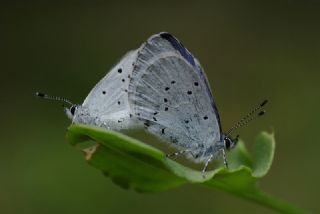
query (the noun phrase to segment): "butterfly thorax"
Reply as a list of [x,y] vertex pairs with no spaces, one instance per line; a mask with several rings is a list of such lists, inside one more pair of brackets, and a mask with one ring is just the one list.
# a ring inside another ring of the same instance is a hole
[[89,109],[86,107],[79,105],[76,109],[74,113],[74,115],[72,119],[72,123],[79,124],[94,125],[98,125],[102,122],[100,122],[98,117],[96,115],[96,117],[90,113]]

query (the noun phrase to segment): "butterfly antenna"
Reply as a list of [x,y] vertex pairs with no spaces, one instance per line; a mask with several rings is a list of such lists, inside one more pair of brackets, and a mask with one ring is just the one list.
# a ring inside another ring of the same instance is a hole
[[67,99],[55,96],[51,96],[40,92],[36,92],[36,96],[40,97],[41,98],[51,100],[62,101],[67,103],[71,105],[74,105],[72,102]]
[[[230,136],[235,130],[244,126],[251,122],[254,119],[265,114],[266,111],[265,110],[261,110],[268,102],[268,100],[264,100],[261,104],[253,109],[232,127],[230,129],[226,134],[226,136]],[[254,113],[259,112],[256,114]]]

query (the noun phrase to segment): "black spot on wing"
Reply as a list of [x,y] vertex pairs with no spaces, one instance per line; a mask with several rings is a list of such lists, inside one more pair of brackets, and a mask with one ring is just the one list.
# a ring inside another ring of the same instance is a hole
[[178,50],[181,55],[193,66],[195,66],[195,62],[193,57],[187,49],[174,37],[171,34],[167,33],[161,33],[160,36],[164,39],[165,39],[177,50]]

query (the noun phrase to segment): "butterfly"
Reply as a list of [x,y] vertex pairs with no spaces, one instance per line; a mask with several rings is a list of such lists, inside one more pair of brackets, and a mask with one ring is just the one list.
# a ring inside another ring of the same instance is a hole
[[103,79],[98,82],[81,105],[75,104],[68,100],[63,98],[50,96],[42,93],[37,93],[37,96],[47,99],[60,100],[71,105],[64,108],[66,115],[76,124],[86,124],[119,131],[126,129],[140,128],[143,124],[147,131],[177,148],[178,152],[167,155],[173,157],[184,154],[188,158],[195,162],[205,164],[202,173],[206,171],[209,163],[215,158],[223,156],[224,166],[228,167],[225,151],[235,147],[239,137],[232,138],[231,134],[238,128],[246,124],[256,117],[263,115],[265,111],[261,110],[266,104],[268,100],[264,101],[232,127],[227,133],[223,133],[221,125],[219,113],[206,76],[199,62],[175,37],[168,33],[164,32],[152,36],[136,50],[128,52],[111,70]]
[[[170,157],[184,154],[194,162],[202,162],[205,164],[203,171],[204,173],[212,159],[222,155],[226,168],[228,163],[225,155],[225,151],[234,147],[238,141],[238,137],[232,139],[230,135],[237,128],[245,124],[252,119],[252,115],[262,108],[268,102],[265,101],[246,116],[242,121],[238,123],[227,133],[223,133],[221,125],[219,113],[206,76],[199,62],[175,37],[168,33],[164,32],[151,36],[138,50],[137,57],[129,84],[129,89],[128,98],[132,112],[137,118],[143,121],[147,131],[151,133],[180,150],[168,156]],[[264,111],[260,111],[258,115],[263,115]]]

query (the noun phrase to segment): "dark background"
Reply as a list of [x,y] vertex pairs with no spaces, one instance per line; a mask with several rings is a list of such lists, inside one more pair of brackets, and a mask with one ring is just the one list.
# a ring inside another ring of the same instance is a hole
[[249,148],[260,130],[274,129],[277,142],[274,162],[270,172],[262,181],[261,186],[268,192],[314,212],[320,212],[318,203],[320,174],[319,169],[319,122],[320,118],[319,81],[320,56],[319,7],[314,1],[270,1],[266,2],[246,1],[126,1],[99,1],[11,1],[1,3],[0,12],[1,88],[0,201],[1,213],[157,213],[273,213],[267,209],[224,193],[190,185],[157,194],[141,194],[121,189],[95,169],[86,164],[80,152],[69,146],[65,138],[65,132],[70,122],[63,114],[60,104],[41,101],[34,96],[35,91],[41,90],[51,94],[64,96],[80,104],[94,85],[128,50],[137,48],[150,36],[161,31],[167,31],[175,35],[199,59],[207,74],[221,115],[223,130],[227,129],[251,108],[265,98],[270,100],[267,116],[254,122],[250,126],[239,131]]

